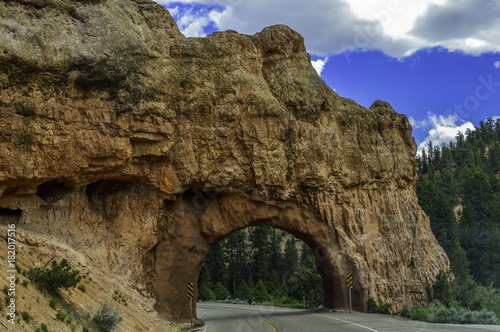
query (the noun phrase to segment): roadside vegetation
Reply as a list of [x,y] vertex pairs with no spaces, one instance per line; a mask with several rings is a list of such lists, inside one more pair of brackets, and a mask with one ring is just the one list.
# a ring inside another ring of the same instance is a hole
[[80,272],[72,268],[67,259],[63,259],[59,262],[54,260],[50,261],[50,267],[45,266],[44,268],[35,267],[31,267],[26,274],[29,279],[43,289],[52,294],[57,294],[60,289],[67,289],[75,287],[81,280]]
[[[84,307],[77,305],[86,303],[75,299],[87,298],[86,292],[88,286],[94,295],[100,286],[94,283],[90,277],[90,271],[84,273],[72,267],[68,260],[64,259],[58,260],[49,257],[40,268],[31,263],[29,268],[25,269],[21,266],[16,264],[17,276],[15,298],[16,307],[15,314],[16,330],[23,331],[114,331],[122,319],[117,307],[127,307],[126,296],[115,290],[117,297],[93,306]],[[12,293],[4,280],[2,290],[4,297],[0,303],[0,310],[4,316],[6,312],[6,303],[10,303]],[[32,253],[24,254],[22,250],[18,250],[18,255],[20,262],[25,262],[28,256],[32,258]],[[0,256],[4,265],[6,261],[3,251]],[[95,300],[89,303],[95,304]]]

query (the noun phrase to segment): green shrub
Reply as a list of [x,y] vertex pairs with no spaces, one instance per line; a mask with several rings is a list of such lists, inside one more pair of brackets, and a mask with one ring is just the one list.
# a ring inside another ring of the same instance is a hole
[[435,284],[433,285],[434,295],[434,299],[438,300],[447,306],[450,306],[454,299],[452,287],[452,279],[450,273],[448,272],[439,271],[437,275]]
[[[303,302],[296,299],[292,297],[286,296],[281,297],[281,298],[273,300],[272,303],[275,306],[280,307],[299,308],[303,308]],[[305,305],[309,307],[309,303],[305,303],[307,304]]]
[[47,325],[45,323],[41,323],[40,326],[35,329],[35,332],[49,332]]
[[420,321],[429,321],[429,317],[428,312],[426,308],[420,308],[422,309],[417,309],[413,318],[412,319]]
[[54,299],[52,297],[49,301],[49,306],[53,309],[55,310],[57,307],[57,301]]
[[64,322],[66,320],[67,316],[67,315],[64,311],[60,310],[58,310],[56,314],[56,318],[61,321]]
[[252,296],[255,300],[256,302],[260,302],[269,301],[270,297],[266,288],[262,280],[260,278],[252,291]]
[[27,323],[30,323],[32,320],[32,316],[28,313],[30,312],[24,311],[22,311],[21,314],[22,319]]
[[488,324],[492,325],[500,323],[499,322],[494,312],[484,309],[479,311],[461,308],[453,306],[448,308],[438,301],[436,300],[431,302],[428,307],[421,309],[417,309],[416,313],[413,319],[418,320],[436,323],[459,324]]
[[25,280],[22,281],[22,285],[24,288],[28,288],[27,287],[29,283],[29,281],[25,279]]
[[376,301],[373,297],[370,297],[368,301],[368,312],[371,313],[388,314],[392,314],[393,312],[392,308],[392,304],[388,303],[381,303],[379,306]]
[[86,291],[86,286],[82,284],[81,284],[77,287],[81,292],[85,293]]
[[475,287],[473,297],[471,300],[472,304],[468,306],[470,309],[480,311],[484,309],[489,310],[494,312],[499,319],[500,317],[500,289],[490,288],[492,287],[479,286],[479,285]]
[[414,319],[416,312],[415,308],[410,304],[405,304],[403,307],[401,314],[402,317],[405,317],[410,319]]
[[11,297],[7,296],[5,296],[5,306],[7,306],[11,303],[10,302]]
[[393,313],[392,306],[392,304],[388,303],[383,303],[378,306],[378,308],[377,313],[384,314],[389,314],[389,315]]
[[79,275],[79,271],[73,269],[65,258],[58,262],[52,260],[50,268],[30,268],[27,275],[30,280],[52,293],[61,288],[67,289],[76,286],[81,279]]
[[109,301],[106,301],[100,305],[96,310],[93,316],[93,321],[98,327],[101,331],[111,331],[122,319],[118,311]]

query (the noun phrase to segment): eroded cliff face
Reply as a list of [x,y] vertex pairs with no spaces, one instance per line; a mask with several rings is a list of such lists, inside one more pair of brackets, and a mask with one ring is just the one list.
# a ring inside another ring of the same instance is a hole
[[395,112],[388,103],[377,101],[368,109],[335,94],[314,71],[300,35],[285,26],[274,26],[252,36],[226,31],[203,38],[184,38],[165,8],[148,0],[41,1],[0,1],[0,222],[16,222],[20,228],[51,235],[85,253],[89,260],[105,268],[156,301],[156,309],[163,318],[181,320],[190,317],[185,293],[186,282],[196,282],[203,259],[212,244],[236,230],[256,224],[269,224],[299,236],[314,249],[323,282],[326,306],[343,308],[347,305],[345,273],[354,273],[354,306],[364,311],[369,296],[399,305],[406,303],[422,304],[429,300],[437,271],[448,268],[447,257],[432,235],[427,218],[419,207],[415,191],[416,174],[414,157],[416,149],[407,118]]

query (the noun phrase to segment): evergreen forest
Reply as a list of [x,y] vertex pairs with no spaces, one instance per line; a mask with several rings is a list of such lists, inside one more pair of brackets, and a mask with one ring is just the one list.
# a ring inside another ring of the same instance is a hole
[[468,130],[464,133],[458,133],[455,141],[439,146],[430,143],[416,158],[419,178],[417,184],[417,193],[420,205],[429,217],[432,231],[450,259],[450,271],[442,271],[435,286],[435,297],[448,307],[452,306],[474,310],[491,310],[500,318],[500,119],[489,118],[473,130]]
[[198,297],[200,301],[222,300],[240,301],[248,303],[265,303],[296,307],[300,307],[315,308],[322,304],[323,300],[322,281],[316,270],[315,259],[312,251],[307,245],[281,230],[266,226],[256,226],[235,232],[213,246],[206,258],[199,279],[199,292]]

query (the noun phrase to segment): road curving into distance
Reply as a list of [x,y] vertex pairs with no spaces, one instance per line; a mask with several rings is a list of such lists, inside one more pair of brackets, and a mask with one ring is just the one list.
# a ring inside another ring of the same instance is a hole
[[444,324],[433,324],[409,320],[395,316],[360,313],[334,312],[311,311],[296,309],[249,305],[240,305],[217,303],[198,303],[197,313],[198,317],[204,320],[206,325],[198,331],[203,332],[327,332],[331,331],[348,332],[397,332],[431,331],[480,332],[500,331],[500,325],[466,325]]

